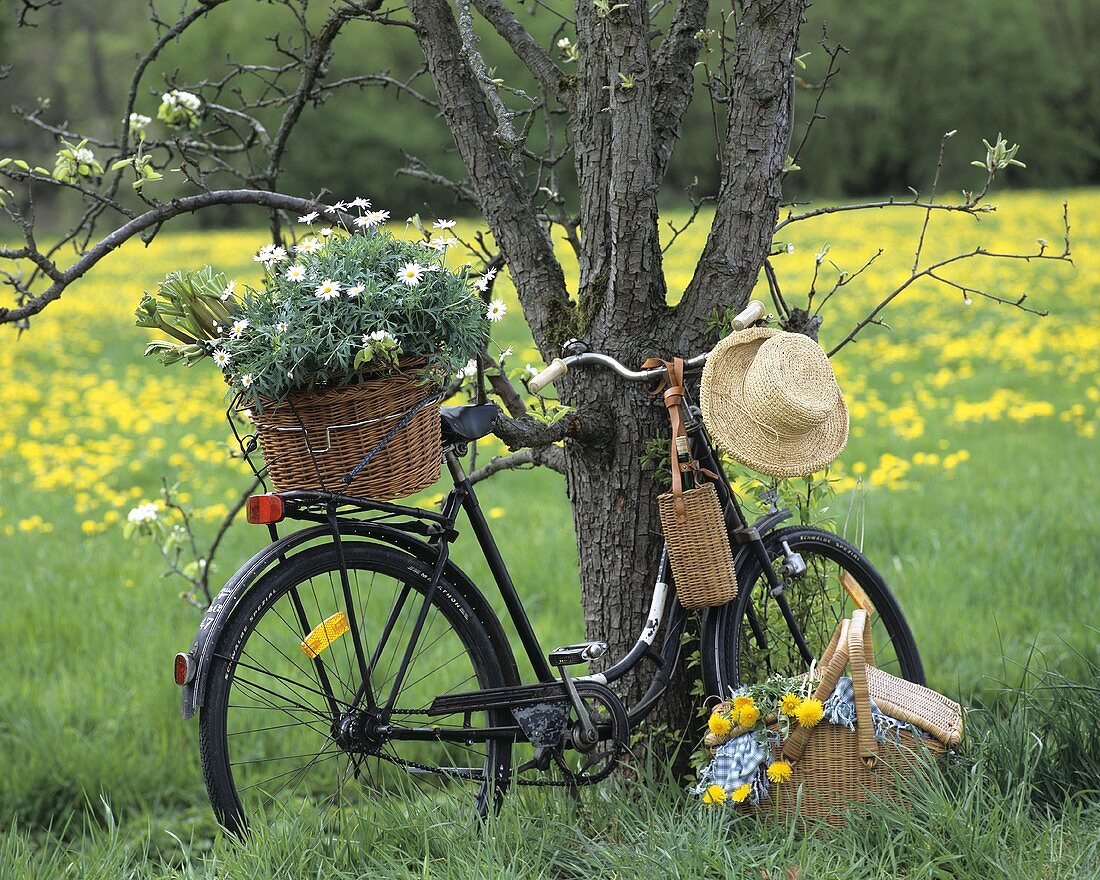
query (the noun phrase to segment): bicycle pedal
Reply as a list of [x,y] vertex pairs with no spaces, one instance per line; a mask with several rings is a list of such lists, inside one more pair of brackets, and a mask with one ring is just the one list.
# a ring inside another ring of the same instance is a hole
[[593,641],[558,647],[549,653],[549,665],[556,667],[586,663],[601,657],[607,652],[607,643],[600,641]]

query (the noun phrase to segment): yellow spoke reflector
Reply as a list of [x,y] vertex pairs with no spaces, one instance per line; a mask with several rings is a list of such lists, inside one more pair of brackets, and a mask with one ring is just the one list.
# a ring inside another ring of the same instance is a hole
[[845,570],[841,570],[840,581],[842,585],[855,604],[861,609],[867,612],[868,616],[874,615],[876,609],[866,593],[853,577]]
[[329,647],[334,641],[348,632],[350,627],[347,615],[341,611],[329,617],[311,631],[301,643],[302,650],[310,659],[314,659]]

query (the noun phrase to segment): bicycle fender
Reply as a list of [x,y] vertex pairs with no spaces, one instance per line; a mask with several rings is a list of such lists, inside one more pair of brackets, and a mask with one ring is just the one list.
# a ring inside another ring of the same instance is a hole
[[[317,525],[288,535],[262,549],[244,564],[224,586],[203,615],[188,653],[195,666],[194,675],[183,687],[181,713],[184,719],[190,719],[204,704],[210,666],[226,621],[244,596],[274,564],[306,543],[332,536],[329,525]],[[497,616],[483,593],[465,573],[449,560],[444,570],[444,578],[468,603],[485,630],[499,657],[506,685],[518,685],[520,680],[513,652]],[[385,524],[350,521],[341,524],[341,536],[363,538],[391,546],[427,564],[435,564],[437,552],[426,542]]]

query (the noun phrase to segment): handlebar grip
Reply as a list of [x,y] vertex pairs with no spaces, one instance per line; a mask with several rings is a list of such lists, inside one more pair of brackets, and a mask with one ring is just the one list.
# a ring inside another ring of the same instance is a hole
[[732,326],[733,330],[738,331],[743,330],[765,317],[766,313],[766,308],[762,302],[758,300],[753,300],[748,303],[745,309],[741,312],[733,319]]
[[540,392],[545,386],[550,384],[560,377],[568,372],[568,366],[561,358],[555,358],[551,363],[528,382],[528,388],[531,392],[536,394]]

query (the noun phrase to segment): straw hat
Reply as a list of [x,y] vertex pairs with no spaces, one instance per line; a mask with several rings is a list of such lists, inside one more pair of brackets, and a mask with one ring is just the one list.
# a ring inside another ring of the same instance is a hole
[[708,357],[701,380],[700,399],[704,423],[722,448],[739,462],[763,474],[781,478],[811,474],[831,463],[842,452],[848,437],[848,411],[827,356],[817,343],[804,335],[765,328],[752,328],[732,333],[717,344]]

